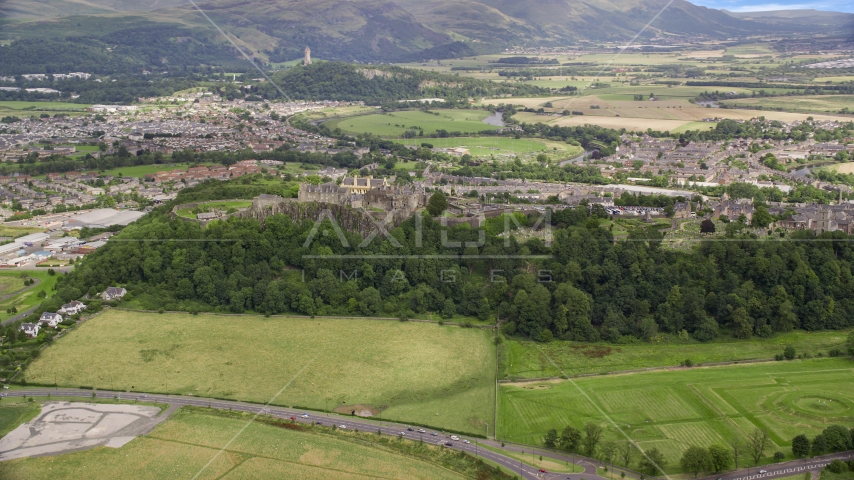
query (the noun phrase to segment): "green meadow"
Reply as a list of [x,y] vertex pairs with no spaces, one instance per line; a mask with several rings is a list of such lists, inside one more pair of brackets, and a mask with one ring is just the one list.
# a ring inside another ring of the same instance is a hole
[[561,381],[502,384],[499,390],[498,438],[539,445],[548,429],[555,428],[559,431],[569,424],[581,429],[586,423],[597,423],[605,429],[604,441],[626,441],[617,426],[643,449],[658,448],[665,456],[667,473],[678,473],[681,453],[689,446],[726,445],[727,440],[736,436],[744,438],[756,428],[768,430],[772,443],[759,463],[771,463],[774,452],[779,451],[791,458],[790,443],[794,435],[805,434],[811,438],[831,424],[851,425],[854,420],[854,364],[848,359],[829,358],[719,367],[697,368],[585,378]]

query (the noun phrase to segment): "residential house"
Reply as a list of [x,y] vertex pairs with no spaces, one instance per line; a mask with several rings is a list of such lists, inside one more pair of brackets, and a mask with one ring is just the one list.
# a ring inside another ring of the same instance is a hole
[[61,315],[57,313],[44,312],[41,316],[38,323],[39,325],[46,326],[56,329],[59,323],[63,321],[63,319]]
[[20,329],[24,332],[27,337],[31,338],[35,338],[38,334],[40,328],[38,324],[30,323],[21,323]]
[[125,288],[119,287],[109,287],[102,293],[102,298],[107,301],[115,300],[119,300],[124,297],[127,292]]
[[64,305],[60,308],[59,313],[69,315],[73,315],[78,313],[87,307],[86,305],[79,301],[76,300]]

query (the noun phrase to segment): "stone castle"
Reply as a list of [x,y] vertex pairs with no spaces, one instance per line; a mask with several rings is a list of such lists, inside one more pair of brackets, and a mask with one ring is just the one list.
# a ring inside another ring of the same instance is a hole
[[340,185],[332,182],[320,185],[300,184],[298,202],[310,202],[323,203],[344,206],[352,208],[388,212],[393,212],[396,217],[406,218],[412,215],[420,208],[425,206],[429,197],[422,188],[392,186],[384,179],[354,176],[344,178]]

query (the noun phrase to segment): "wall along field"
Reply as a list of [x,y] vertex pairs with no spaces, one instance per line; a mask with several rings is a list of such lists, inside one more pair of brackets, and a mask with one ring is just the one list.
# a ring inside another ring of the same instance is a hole
[[[54,343],[26,371],[27,382],[53,384],[55,375],[60,386],[91,386],[104,389],[188,394],[265,403],[276,397],[272,404],[330,410],[342,406],[362,406],[387,419],[483,434],[493,417],[495,389],[495,349],[490,331],[419,323],[358,319],[300,319],[279,317],[160,314],[110,310],[82,324],[76,331]],[[277,398],[276,392],[288,385]]]
[[666,456],[668,472],[677,472],[679,459],[684,449],[691,445],[706,446],[725,443],[735,434],[744,438],[756,428],[768,429],[772,443],[761,463],[769,463],[774,452],[782,451],[791,457],[790,442],[795,435],[806,434],[810,439],[832,424],[851,425],[854,419],[854,370],[849,359],[830,358],[719,367],[697,368],[585,378],[567,381],[503,384],[499,391],[499,418],[498,438],[519,442],[541,444],[543,437],[550,427],[560,431],[568,424],[580,429],[588,422],[600,423],[606,431],[604,440],[625,441],[608,419],[601,415],[597,406],[645,450],[656,447]]

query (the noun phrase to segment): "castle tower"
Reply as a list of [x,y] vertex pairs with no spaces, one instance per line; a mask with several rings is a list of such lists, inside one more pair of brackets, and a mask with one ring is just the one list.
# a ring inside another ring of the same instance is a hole
[[304,58],[303,65],[311,65],[312,61],[311,60],[311,51],[309,47],[306,47],[304,53]]

